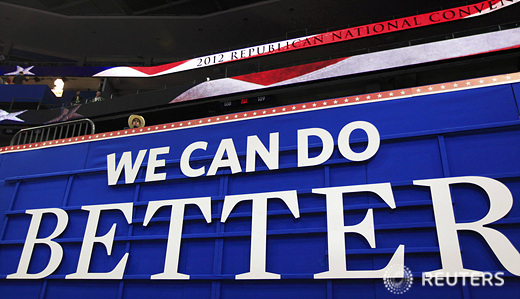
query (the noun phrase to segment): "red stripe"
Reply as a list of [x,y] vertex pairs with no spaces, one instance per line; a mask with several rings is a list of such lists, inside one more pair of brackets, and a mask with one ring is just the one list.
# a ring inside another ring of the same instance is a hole
[[149,67],[131,67],[131,68],[146,74],[149,75],[155,75],[162,72],[176,67],[188,61],[189,60],[185,60],[183,61],[177,62],[161,65]]
[[266,86],[283,81],[304,75],[325,67],[336,63],[343,60],[348,58],[340,58],[326,61],[313,63],[297,66],[280,69],[273,70],[250,74],[233,77],[235,79],[252,83],[260,84]]

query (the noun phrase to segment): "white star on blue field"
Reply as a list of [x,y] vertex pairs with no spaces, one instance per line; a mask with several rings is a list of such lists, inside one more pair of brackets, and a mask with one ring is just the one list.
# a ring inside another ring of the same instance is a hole
[[23,68],[19,66],[16,66],[16,71],[10,73],[6,73],[3,75],[16,75],[20,73],[21,72],[23,72],[23,75],[36,75],[30,71],[35,66],[26,67],[28,68]]
[[17,112],[9,113],[1,109],[0,110],[0,122],[5,121],[3,120],[8,120],[21,122],[25,122],[25,121],[17,117],[19,115],[27,111],[27,110]]

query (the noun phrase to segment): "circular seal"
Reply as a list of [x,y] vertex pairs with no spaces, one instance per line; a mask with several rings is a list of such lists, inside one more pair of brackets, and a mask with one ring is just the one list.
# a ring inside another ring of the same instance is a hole
[[[383,278],[384,284],[387,290],[394,294],[402,294],[408,291],[411,287],[413,283],[413,275],[409,268],[403,265],[403,269],[399,266],[392,266],[386,270]],[[396,276],[403,271],[403,277],[396,277]]]

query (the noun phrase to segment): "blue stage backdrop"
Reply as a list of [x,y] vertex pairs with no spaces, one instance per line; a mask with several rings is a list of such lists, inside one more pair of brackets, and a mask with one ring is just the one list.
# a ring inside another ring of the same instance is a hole
[[0,153],[0,298],[396,298],[515,298],[520,291],[520,125],[518,107],[519,83],[514,83],[344,106],[318,105],[315,109],[301,110],[284,107],[282,113],[244,112],[252,117],[221,116],[220,122],[196,121],[197,125],[154,131],[144,130],[130,136],[106,134],[108,138]]

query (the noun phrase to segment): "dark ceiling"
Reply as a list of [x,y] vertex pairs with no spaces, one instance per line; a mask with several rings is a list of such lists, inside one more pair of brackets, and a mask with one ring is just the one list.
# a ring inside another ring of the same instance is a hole
[[[166,63],[249,46],[364,24],[464,5],[483,1],[433,0],[426,1],[408,0],[340,1],[320,0],[272,0],[268,1],[246,0],[80,0],[73,1],[54,0],[0,0],[0,47],[4,52],[27,51],[74,61],[130,63],[140,60],[149,64]],[[492,17],[501,18],[500,11]],[[506,10],[514,10],[519,11],[516,6]]]
[[78,0],[74,1],[56,0],[9,0],[4,2],[19,5],[68,16],[152,16],[156,15],[183,16],[201,16],[225,11],[263,2],[273,2],[264,0],[158,0]]

